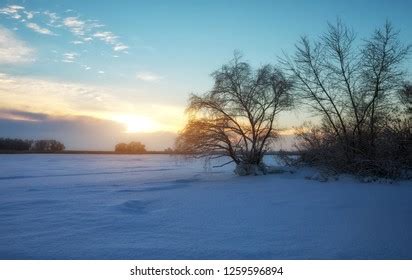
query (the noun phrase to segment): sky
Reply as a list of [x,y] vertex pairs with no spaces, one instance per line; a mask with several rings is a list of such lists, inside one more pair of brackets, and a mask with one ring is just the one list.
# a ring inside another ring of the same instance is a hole
[[[297,40],[303,35],[315,38],[325,31],[327,22],[333,22],[339,18],[355,29],[359,38],[365,38],[375,29],[389,19],[400,32],[402,42],[412,43],[412,1],[224,1],[115,1],[77,0],[47,1],[43,0],[21,1],[0,0],[0,137],[39,138],[59,138],[69,149],[111,149],[116,142],[137,139],[142,139],[150,149],[162,149],[171,146],[177,131],[182,128],[186,120],[184,111],[189,93],[205,93],[213,84],[210,74],[230,59],[235,49],[241,51],[245,59],[254,66],[270,63],[276,63],[283,52],[291,53]],[[279,118],[279,127],[288,128],[301,124],[309,115],[302,112],[287,112]]]

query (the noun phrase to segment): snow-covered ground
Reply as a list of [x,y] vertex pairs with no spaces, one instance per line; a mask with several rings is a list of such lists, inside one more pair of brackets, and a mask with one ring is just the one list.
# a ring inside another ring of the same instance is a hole
[[347,177],[324,183],[303,178],[314,171],[303,170],[296,173],[250,177],[237,177],[232,174],[233,165],[218,169],[205,170],[202,161],[184,161],[165,155],[122,156],[114,155],[0,155],[0,259],[354,259],[412,259],[412,182],[388,183],[362,183]]

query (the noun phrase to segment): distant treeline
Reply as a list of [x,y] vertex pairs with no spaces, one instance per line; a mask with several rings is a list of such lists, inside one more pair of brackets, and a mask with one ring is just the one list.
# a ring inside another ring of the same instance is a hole
[[0,151],[21,152],[59,152],[64,150],[65,148],[64,144],[58,141],[54,140],[28,140],[18,139],[4,138],[0,138]]
[[146,146],[142,143],[137,141],[133,141],[129,143],[120,143],[116,145],[114,151],[115,153],[128,154],[143,154],[147,153],[150,154],[175,154],[176,152],[175,150],[169,147],[165,149],[162,151],[150,151],[146,150]]

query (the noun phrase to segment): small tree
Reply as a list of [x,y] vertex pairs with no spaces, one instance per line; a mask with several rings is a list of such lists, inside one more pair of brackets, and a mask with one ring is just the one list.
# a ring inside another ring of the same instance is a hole
[[234,58],[212,74],[214,85],[210,91],[202,95],[191,95],[187,109],[189,116],[189,121],[179,135],[176,142],[176,148],[178,152],[211,159],[226,156],[231,159],[227,164],[233,161],[236,165],[235,173],[242,175],[266,173],[266,169],[263,160],[264,154],[270,149],[270,145],[277,136],[275,129],[275,118],[278,113],[292,106],[289,92],[291,85],[280,70],[270,65],[265,65],[254,71],[249,64],[241,60],[241,56],[235,52]]

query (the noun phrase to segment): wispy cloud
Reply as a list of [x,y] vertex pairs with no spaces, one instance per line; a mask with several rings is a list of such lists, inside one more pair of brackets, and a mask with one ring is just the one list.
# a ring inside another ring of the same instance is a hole
[[[90,19],[85,19],[77,15],[74,10],[69,10],[63,15],[59,15],[56,13],[48,10],[42,11],[31,11],[22,6],[16,5],[9,5],[0,9],[0,13],[20,22],[33,31],[41,34],[50,35],[56,35],[55,30],[62,29],[68,30],[77,38],[74,40],[68,41],[74,44],[81,44],[81,42],[88,42],[97,39],[110,46],[113,51],[126,53],[129,48],[125,43],[120,41],[119,36],[115,35],[113,32],[106,30],[105,25],[96,20]],[[35,14],[42,14],[44,17],[36,17]],[[42,27],[43,24],[51,28]],[[36,22],[32,21],[37,18]]]
[[112,32],[106,31],[100,31],[93,34],[93,37],[95,37],[108,44],[112,46],[114,51],[126,51],[129,47],[126,45],[118,41],[118,36],[114,35]]
[[[112,94],[107,89],[79,84],[62,82],[57,82],[41,79],[21,77],[7,74],[0,74],[0,95],[3,97],[0,101],[0,108],[5,107],[16,109],[22,109],[26,111],[34,111],[48,113],[59,113],[76,114],[83,112],[105,110],[110,108],[110,103],[114,104],[116,101],[112,98]],[[33,98],[37,101],[32,103]]]
[[41,34],[50,35],[56,35],[53,32],[46,28],[40,27],[38,24],[34,23],[27,23],[26,26],[36,32]]
[[80,55],[79,54],[72,52],[68,53],[64,53],[63,56],[62,62],[68,63],[72,63],[75,62],[76,58]]
[[34,61],[34,51],[26,45],[26,43],[17,38],[12,31],[0,26],[0,64],[17,64],[30,62]]
[[[26,7],[15,5],[10,5],[0,9],[0,14],[6,15],[7,16],[13,19],[17,20],[26,25],[26,27],[38,33],[48,35],[55,35],[50,29],[42,27],[37,23],[32,22],[33,19],[35,15],[36,14],[40,13],[36,11],[29,11],[24,8]],[[58,17],[56,15],[47,11],[43,14],[54,19],[55,21]],[[27,21],[31,21],[29,22],[27,24]]]
[[156,81],[163,79],[163,77],[153,73],[149,72],[139,72],[136,74],[136,78],[140,80],[151,82]]
[[30,19],[28,20],[33,19],[34,15],[34,12],[28,12],[24,11],[25,16],[26,14],[27,19]]
[[110,44],[114,44],[116,42],[117,38],[112,32],[105,31],[103,32],[97,32],[93,34],[93,36],[105,42]]
[[48,21],[47,25],[57,27],[61,27],[61,24],[56,23],[60,20],[60,18],[56,13],[52,12],[46,10],[46,11],[43,12],[44,15],[48,17]]
[[14,19],[19,19],[23,16],[20,14],[24,11],[24,7],[16,5],[10,5],[6,7],[0,9],[0,14],[3,14],[8,16]]
[[124,51],[128,49],[129,49],[129,47],[121,43],[117,43],[114,47],[114,49],[113,47],[114,51]]
[[[95,38],[111,46],[115,52],[125,52],[130,47],[119,41],[119,37],[110,31],[101,30],[99,29],[105,26],[99,22],[95,20],[83,20],[78,17],[68,17],[63,20],[63,24],[76,36],[80,38],[83,42],[91,41]],[[77,42],[82,42],[78,40]]]
[[80,36],[84,36],[85,34],[85,21],[83,21],[79,19],[76,17],[68,17],[63,20],[63,24],[75,35]]
[[78,40],[74,41],[80,44],[80,42],[86,42],[91,41],[95,38],[111,46],[114,51],[119,52],[125,52],[129,47],[123,43],[119,41],[119,37],[112,32],[111,31],[99,30],[100,28],[104,27],[104,25],[95,20],[84,20],[77,17],[68,17],[63,20],[64,26],[68,28],[73,34],[83,41]]

